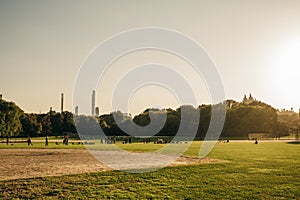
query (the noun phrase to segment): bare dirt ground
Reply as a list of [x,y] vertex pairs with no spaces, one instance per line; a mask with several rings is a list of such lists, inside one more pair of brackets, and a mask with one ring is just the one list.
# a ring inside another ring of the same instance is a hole
[[[107,171],[112,169],[96,160],[89,152],[88,150],[70,149],[0,149],[0,180],[10,180],[15,179],[36,177],[57,176],[68,174],[75,174]],[[219,160],[207,158],[201,159],[196,157],[182,156],[172,163],[173,166],[184,165],[225,162]],[[113,152],[103,152],[111,158],[114,158]]]

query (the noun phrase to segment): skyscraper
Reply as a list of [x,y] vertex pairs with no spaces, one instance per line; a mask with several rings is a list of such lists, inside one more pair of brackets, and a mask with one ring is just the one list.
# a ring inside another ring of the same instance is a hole
[[0,100],[2,100],[2,94],[0,94]]
[[98,118],[99,115],[99,107],[96,107],[95,109],[95,113]]
[[92,93],[92,98],[91,111],[91,115],[94,116],[95,114],[95,90],[93,90]]
[[79,109],[77,105],[75,108],[75,115],[78,115],[78,111]]
[[64,99],[64,95],[65,94],[61,93],[61,113],[63,113],[63,105],[64,101],[63,103]]

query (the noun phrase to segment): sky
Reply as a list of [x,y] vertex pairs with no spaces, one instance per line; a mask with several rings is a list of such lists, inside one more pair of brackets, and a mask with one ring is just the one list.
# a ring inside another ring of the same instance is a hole
[[[191,38],[203,47],[216,67],[223,84],[226,99],[241,101],[244,95],[251,93],[254,97],[275,107],[298,110],[300,106],[299,78],[300,72],[300,0],[197,0],[193,1],[159,0],[147,1],[143,0],[119,1],[65,0],[61,1],[51,0],[0,0],[0,93],[7,100],[16,102],[25,112],[44,113],[52,106],[55,111],[60,111],[60,94],[64,93],[65,101],[64,106],[65,110],[74,111],[73,98],[74,86],[81,68],[95,47],[112,36],[128,30],[146,27],[158,27],[177,31]],[[205,77],[196,77],[190,65],[181,59],[169,53],[155,50],[146,50],[133,52],[120,58],[111,64],[105,75],[98,83],[96,90],[96,104],[100,109],[100,113],[108,113],[119,106],[117,100],[114,107],[110,98],[118,82],[126,73],[138,66],[149,63],[159,63],[171,67],[179,74],[186,78],[194,91],[197,99],[197,103],[209,103],[211,91],[206,88]],[[168,107],[175,108],[181,103],[176,92],[158,84],[136,88],[125,102],[128,106],[127,112],[135,114],[141,112],[147,107]],[[89,112],[79,107],[79,112]]]

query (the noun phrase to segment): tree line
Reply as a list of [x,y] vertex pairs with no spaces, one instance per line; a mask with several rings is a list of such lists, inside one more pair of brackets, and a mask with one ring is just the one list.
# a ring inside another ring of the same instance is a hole
[[[38,136],[53,135],[57,136],[67,134],[72,134],[77,137],[77,131],[76,127],[86,127],[79,130],[80,134],[88,134],[96,131],[99,125],[107,136],[124,136],[128,134],[119,127],[126,127],[130,129],[133,123],[141,127],[149,125],[152,119],[158,118],[162,115],[166,115],[166,121],[156,135],[163,136],[175,136],[180,126],[181,120],[181,110],[184,109],[188,114],[189,118],[185,119],[190,126],[198,126],[197,135],[198,138],[204,138],[208,130],[211,119],[212,107],[216,110],[226,108],[226,116],[224,126],[220,137],[247,137],[249,133],[271,133],[276,137],[281,137],[289,134],[289,131],[300,125],[300,120],[297,114],[293,116],[278,115],[278,110],[265,103],[258,101],[254,101],[248,104],[243,103],[232,100],[228,100],[222,103],[214,105],[201,105],[196,108],[188,105],[183,105],[176,109],[169,108],[164,110],[152,109],[147,109],[138,115],[131,117],[119,111],[97,117],[87,116],[82,115],[78,116],[74,116],[71,112],[66,111],[61,113],[53,111],[42,114],[26,113],[13,102],[8,102],[4,100],[0,100],[0,137],[25,137],[29,136],[33,137]],[[192,115],[196,113],[200,113],[200,124]]]

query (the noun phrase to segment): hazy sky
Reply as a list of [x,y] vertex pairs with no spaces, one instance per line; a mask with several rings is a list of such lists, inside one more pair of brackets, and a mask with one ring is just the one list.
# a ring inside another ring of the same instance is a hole
[[[25,112],[48,112],[50,105],[55,110],[60,111],[60,93],[65,93],[65,106],[66,110],[72,110],[72,95],[74,82],[81,65],[86,58],[96,45],[113,35],[129,29],[145,27],[159,27],[173,29],[187,35],[195,40],[205,48],[216,66],[223,81],[226,98],[235,99],[241,101],[244,94],[252,93],[255,98],[266,102],[277,108],[291,108],[298,109],[300,105],[300,93],[299,89],[300,81],[300,1],[278,0],[229,0],[161,1],[123,1],[51,0],[47,1],[41,0],[0,0],[0,92],[5,99],[16,102]],[[136,92],[129,104],[130,112],[136,113],[151,105],[160,104],[167,107],[176,107],[176,98],[162,87],[152,86]],[[114,64],[115,68],[106,77],[107,81],[99,84],[103,86],[111,80],[122,75],[126,65],[135,65],[150,62],[152,58],[157,62],[162,59],[170,65],[185,66],[181,61],[167,54],[149,51],[135,53],[119,60]],[[101,113],[107,113],[111,110],[105,97],[97,95],[97,104],[100,108]],[[199,95],[205,104],[208,95],[203,91],[203,96]],[[193,76],[188,70],[184,70],[187,76]]]

